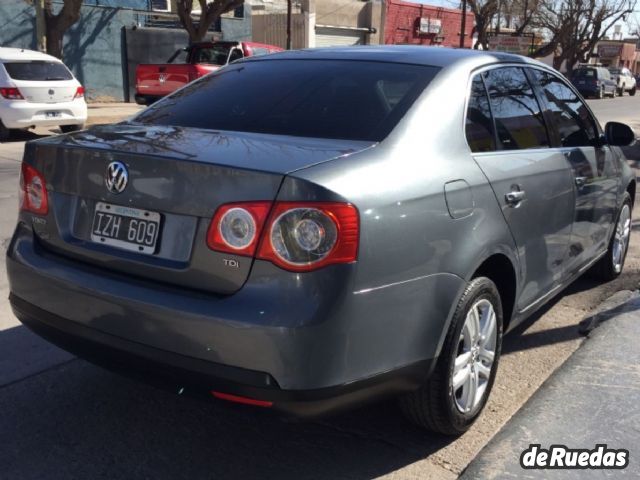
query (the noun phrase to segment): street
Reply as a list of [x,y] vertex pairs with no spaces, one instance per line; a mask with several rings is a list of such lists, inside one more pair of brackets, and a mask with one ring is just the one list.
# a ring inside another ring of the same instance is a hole
[[[482,448],[543,383],[585,340],[578,332],[578,322],[615,292],[637,290],[640,280],[640,240],[633,234],[624,273],[616,280],[601,286],[583,277],[504,339],[503,354],[491,398],[482,416],[469,432],[455,440],[426,433],[406,421],[392,402],[369,406],[333,417],[306,421],[285,420],[258,409],[240,407],[216,401],[202,402],[145,386],[101,369],[57,349],[32,334],[14,318],[7,303],[8,286],[4,267],[0,274],[0,428],[3,447],[0,451],[0,477],[9,479],[62,478],[306,478],[356,479],[380,477],[399,479],[456,478]],[[18,176],[24,142],[51,132],[38,130],[0,145],[0,234],[5,251],[16,220]],[[640,134],[640,96],[588,101],[602,123],[611,120],[627,122]],[[630,148],[627,153],[634,168],[640,159],[640,148]]]

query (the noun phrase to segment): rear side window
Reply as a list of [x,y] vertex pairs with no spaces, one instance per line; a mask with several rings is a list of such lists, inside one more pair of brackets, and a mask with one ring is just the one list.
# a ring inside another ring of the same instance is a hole
[[51,81],[72,80],[73,76],[69,70],[62,63],[46,61],[29,61],[27,62],[16,62],[4,63],[4,67],[11,78],[15,80],[34,81]]
[[549,73],[534,69],[534,75],[544,92],[549,110],[553,118],[563,147],[594,146],[598,135],[594,120],[586,106],[574,92],[559,78]]
[[145,110],[135,118],[136,122],[217,130],[239,131],[322,138],[380,141],[388,135],[440,69],[435,67],[379,62],[331,60],[266,60],[262,61],[247,61],[233,64],[190,85]]
[[472,152],[479,152],[494,151],[496,148],[493,122],[489,106],[489,102],[484,84],[481,75],[476,75],[472,83],[470,98],[468,103],[465,128],[467,141]]
[[574,70],[573,76],[577,78],[596,78],[597,76],[597,72],[595,69],[591,68],[582,68],[584,69],[579,69],[575,71]]
[[515,67],[506,67],[491,70],[485,73],[484,77],[488,91],[497,134],[498,146],[504,150],[526,149],[548,147],[549,141],[546,128],[541,111],[532,89],[522,69]]

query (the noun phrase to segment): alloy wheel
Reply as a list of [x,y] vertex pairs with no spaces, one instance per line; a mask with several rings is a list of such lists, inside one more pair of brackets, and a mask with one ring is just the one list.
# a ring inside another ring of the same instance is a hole
[[631,227],[631,218],[629,205],[625,204],[621,210],[614,234],[614,239],[612,257],[613,267],[616,273],[621,272],[623,265],[629,239]]
[[497,338],[497,322],[495,310],[491,302],[486,299],[479,299],[469,310],[459,337],[458,351],[454,364],[452,379],[453,392],[456,406],[461,413],[468,413],[474,411],[482,402],[490,379],[494,363]]

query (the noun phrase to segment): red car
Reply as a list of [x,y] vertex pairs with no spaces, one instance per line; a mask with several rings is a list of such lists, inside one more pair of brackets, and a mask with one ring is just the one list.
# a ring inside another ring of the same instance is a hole
[[[149,105],[190,82],[224,66],[240,58],[268,54],[284,50],[276,46],[251,42],[224,42],[207,42],[197,43],[179,50],[170,58],[166,64],[140,64],[136,70],[136,103],[143,105]],[[173,63],[179,59],[183,59],[183,62]]]

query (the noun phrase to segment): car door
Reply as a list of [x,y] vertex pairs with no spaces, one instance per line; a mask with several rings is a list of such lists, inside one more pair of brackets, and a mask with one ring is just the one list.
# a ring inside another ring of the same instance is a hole
[[618,174],[610,147],[604,143],[596,120],[578,94],[560,77],[549,72],[536,69],[530,69],[540,88],[548,117],[553,124],[556,140],[561,148],[572,172],[575,201],[575,213],[567,268],[571,274],[587,266],[607,249],[609,239],[617,208]]
[[526,310],[559,286],[564,274],[574,215],[573,179],[563,154],[559,149],[550,148],[550,140],[540,107],[523,69],[519,67],[496,67],[474,76],[467,116],[467,137],[475,160],[490,182],[516,244],[520,261],[522,284],[517,306],[519,311]]

